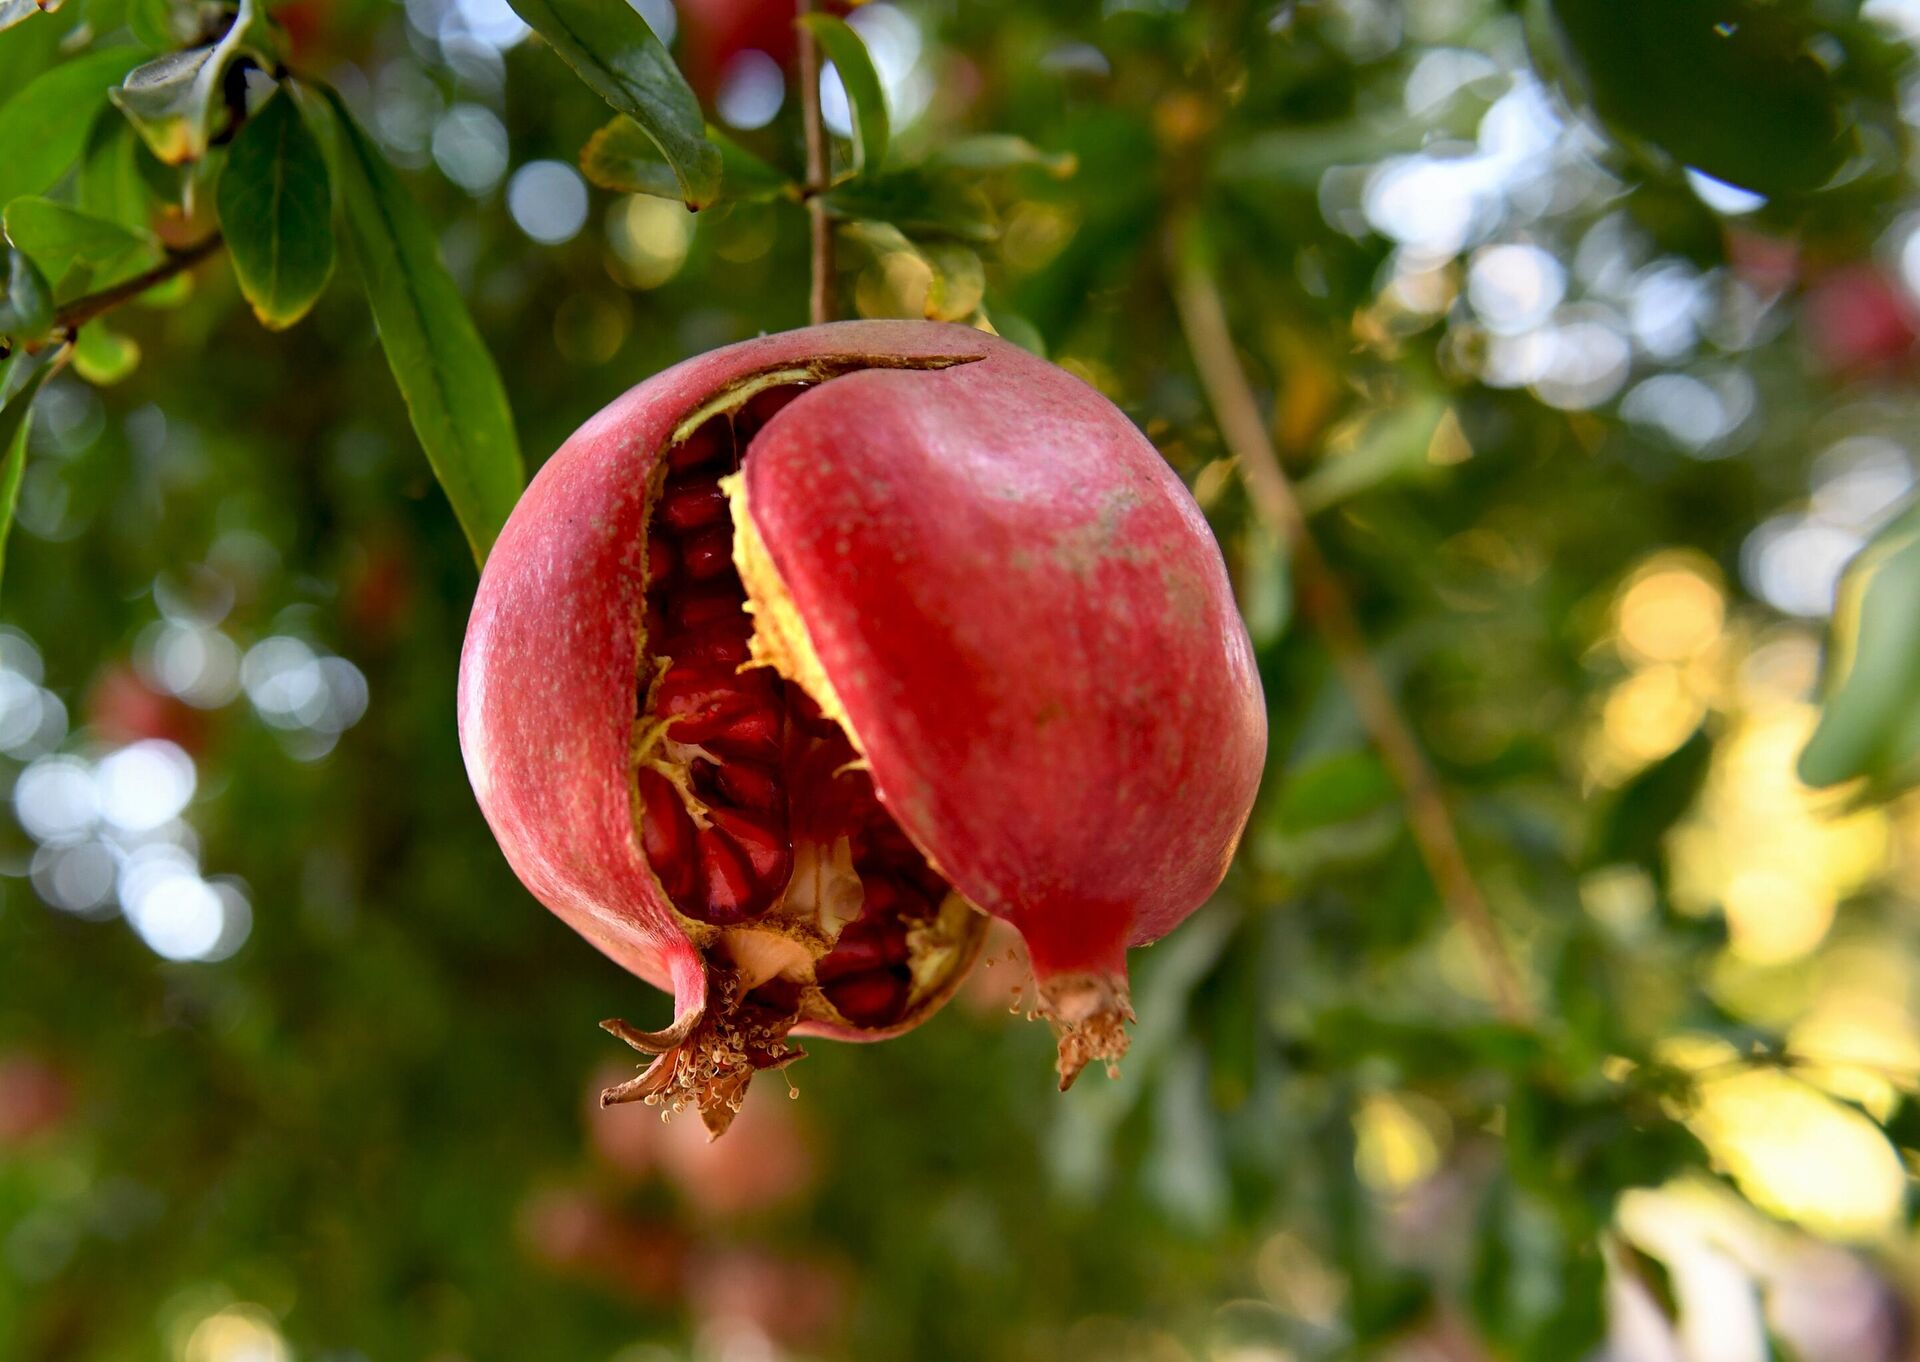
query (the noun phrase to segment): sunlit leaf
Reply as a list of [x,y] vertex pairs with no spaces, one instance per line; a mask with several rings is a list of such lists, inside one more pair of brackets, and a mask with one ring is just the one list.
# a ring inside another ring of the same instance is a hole
[[324,154],[289,94],[275,94],[254,114],[233,145],[217,186],[216,202],[221,228],[243,293],[261,322],[273,330],[288,327],[305,315],[322,292],[334,266],[334,245],[330,187]]
[[[682,196],[679,178],[654,140],[633,119],[620,114],[596,131],[583,148],[579,159],[582,172],[591,183],[610,190],[679,200]],[[741,147],[718,128],[708,127],[708,138],[720,154],[721,172],[715,195],[716,201],[765,201],[795,193],[795,187],[779,170]]]
[[72,361],[76,373],[90,383],[100,386],[107,386],[123,380],[137,368],[141,357],[140,347],[133,339],[113,331],[97,320],[81,327],[74,341]]
[[889,116],[882,86],[864,42],[854,28],[838,17],[816,11],[802,16],[799,22],[811,32],[838,73],[852,112],[854,133],[854,165],[856,173],[870,173],[882,169],[890,136]]
[[1827,787],[1866,775],[1901,784],[1914,780],[1920,753],[1920,508],[1892,523],[1858,556],[1845,575],[1834,620],[1829,679],[1819,724],[1799,759],[1799,776],[1810,785]]
[[0,410],[0,574],[4,574],[5,552],[25,468],[30,420],[30,410],[35,397],[54,367],[50,361],[43,363]]
[[333,90],[323,90],[324,106],[303,92],[303,111],[331,109],[333,165],[349,236],[387,358],[407,405],[413,427],[479,561],[483,561],[524,484],[524,472],[511,412],[499,373],[467,310],[459,288],[444,267],[432,229],[411,195]]
[[715,200],[722,174],[720,152],[708,141],[698,101],[669,54],[636,10],[622,0],[510,0],[516,13],[554,48],[585,82],[618,111],[630,117],[654,141],[675,175],[681,198],[697,209]]
[[271,32],[255,0],[242,0],[230,28],[218,42],[184,51],[168,53],[128,73],[124,81],[111,91],[111,97],[162,162],[181,165],[203,156],[216,129],[213,123],[222,105],[223,86],[228,66],[245,52],[271,63]]
[[88,130],[95,114],[106,101],[108,89],[134,65],[140,55],[133,48],[113,48],[76,57],[36,77],[0,106],[0,207],[22,195],[41,193],[67,171],[86,145]]
[[1342,438],[1333,440],[1327,458],[1299,485],[1300,504],[1310,515],[1385,483],[1434,468],[1430,456],[1435,434],[1447,410],[1444,400],[1435,394],[1421,394],[1408,401],[1368,415]]

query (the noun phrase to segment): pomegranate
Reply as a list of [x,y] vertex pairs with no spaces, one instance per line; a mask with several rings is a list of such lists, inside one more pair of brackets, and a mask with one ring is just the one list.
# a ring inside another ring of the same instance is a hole
[[1829,374],[1848,376],[1883,374],[1905,366],[1911,360],[1920,326],[1914,306],[1897,285],[1872,265],[1858,264],[1834,269],[1813,283],[1805,296],[1802,321],[1814,357]]
[[675,1022],[656,1033],[611,1020],[604,1027],[654,1060],[601,1099],[697,1107],[715,1135],[733,1118],[753,1073],[798,1059],[797,1036],[876,1040],[913,1028],[951,997],[976,957],[991,913],[1023,936],[1034,974],[1034,1006],[1058,1031],[1061,1084],[1126,1050],[1126,948],[1158,939],[1217,887],[1247,817],[1264,759],[1265,715],[1259,682],[1217,545],[1187,490],[1123,414],[1081,381],[1001,340],[955,324],[843,322],[753,340],[694,358],[635,387],[586,423],[539,472],[507,523],[483,572],[461,663],[458,727],[472,787],[508,860],[532,893],[607,955],[674,996]]

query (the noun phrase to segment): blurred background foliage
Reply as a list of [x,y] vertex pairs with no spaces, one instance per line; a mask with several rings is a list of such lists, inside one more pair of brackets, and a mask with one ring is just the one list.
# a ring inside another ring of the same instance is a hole
[[[1227,548],[1273,704],[1269,774],[1239,862],[1215,903],[1136,961],[1139,1030],[1119,1079],[1051,1093],[1048,1034],[1015,1016],[1023,970],[1002,943],[964,996],[919,1032],[877,1047],[814,1046],[793,1101],[764,1081],[726,1141],[590,1095],[627,1067],[593,1021],[669,1009],[546,915],[513,880],[471,801],[453,737],[452,693],[473,562],[383,362],[355,249],[298,327],[263,332],[220,256],[90,324],[32,409],[0,617],[0,1356],[25,1360],[1075,1358],[1242,1362],[1323,1359],[1893,1362],[1910,1354],[1920,1113],[1920,802],[1920,564],[1911,517],[1920,255],[1913,0],[1334,0],[876,1],[853,12],[891,111],[890,158],[835,191],[845,312],[970,319],[1048,355],[1119,401],[1189,481]],[[806,320],[806,216],[789,200],[737,192],[707,209],[590,186],[576,160],[609,111],[501,0],[290,0],[269,15],[289,68],[332,86],[403,181],[497,365],[530,463],[623,388],[689,354]],[[0,0],[0,197],[45,196],[7,229],[61,300],[205,239],[224,146],[164,167],[105,94],[138,59],[241,28],[216,4]],[[1248,506],[1171,304],[1166,238],[1180,223],[1203,244],[1281,458],[1437,775],[1526,992],[1524,1020],[1500,1021],[1471,945],[1423,869],[1402,802],[1314,633],[1296,618],[1285,546]],[[787,177],[801,167],[789,14],[751,0],[638,0],[724,136]],[[113,185],[133,196],[132,243],[71,231]],[[847,139],[853,111],[830,73],[825,117]],[[28,160],[71,143],[70,160],[29,185]],[[258,100],[258,69],[212,101]]]

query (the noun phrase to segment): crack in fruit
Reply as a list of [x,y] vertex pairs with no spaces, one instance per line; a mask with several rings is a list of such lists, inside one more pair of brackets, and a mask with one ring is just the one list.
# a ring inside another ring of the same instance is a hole
[[[726,490],[760,428],[810,384],[798,381],[757,388],[737,409],[713,410],[666,449],[659,465],[647,540],[648,586],[638,678],[634,772],[635,812],[643,850],[665,893],[698,941],[701,927],[783,936],[807,949],[770,953],[739,933],[704,941],[707,956],[752,956],[781,962],[780,971],[737,999],[710,1002],[720,1017],[752,1007],[785,1015],[787,1026],[809,1015],[867,1030],[899,1024],[923,987],[915,969],[916,957],[941,964],[934,986],[968,962],[941,921],[952,890],[881,806],[862,758],[843,729],[803,688],[754,655],[754,621],[738,570]],[[629,1088],[641,1098],[691,1086],[712,1089],[731,1041],[710,1040],[700,1058],[657,1063]]]

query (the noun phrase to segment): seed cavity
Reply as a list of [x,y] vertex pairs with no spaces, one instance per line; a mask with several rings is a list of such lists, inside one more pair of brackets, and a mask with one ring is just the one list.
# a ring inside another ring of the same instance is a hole
[[824,714],[807,691],[831,697],[830,688],[787,680],[758,639],[739,568],[728,491],[759,430],[824,374],[812,369],[766,375],[729,405],[717,398],[684,424],[658,464],[646,550],[648,585],[636,690],[633,803],[642,847],[666,894],[711,957],[717,951],[749,991],[743,1000],[775,1014],[842,1021],[870,1029],[890,1027],[967,965],[984,925],[906,836],[879,801],[863,760],[835,715]]

